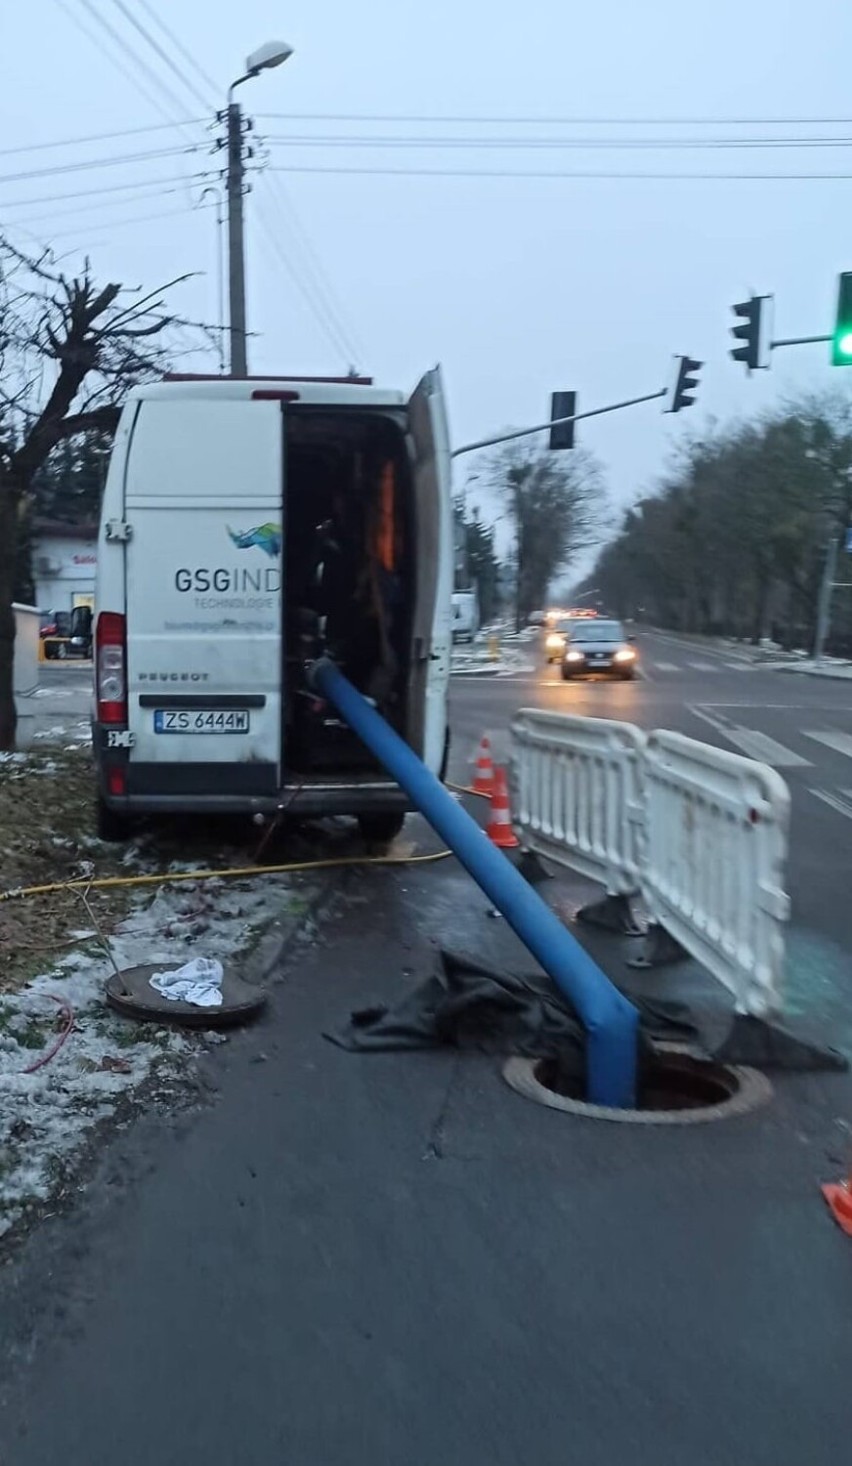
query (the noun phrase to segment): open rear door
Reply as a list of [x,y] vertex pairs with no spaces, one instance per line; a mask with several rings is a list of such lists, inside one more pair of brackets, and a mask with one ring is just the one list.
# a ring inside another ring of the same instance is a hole
[[408,402],[409,425],[414,447],[414,469],[416,536],[416,596],[413,622],[409,708],[409,741],[432,771],[439,774],[443,762],[448,723],[447,709],[452,633],[452,601],[454,558],[453,539],[451,458],[442,379],[439,367],[426,374]]
[[279,402],[156,398],[142,402],[129,450],[124,511],[132,534],[127,545],[126,580],[129,724],[134,737],[128,787],[136,793],[235,797],[272,794],[280,785],[282,682],[282,568],[283,420]]

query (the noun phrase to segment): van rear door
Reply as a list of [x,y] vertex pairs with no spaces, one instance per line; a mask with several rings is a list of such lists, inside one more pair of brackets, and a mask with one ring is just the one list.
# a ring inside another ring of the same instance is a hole
[[129,794],[259,796],[280,786],[282,684],[281,599],[283,476],[283,421],[280,403],[260,401],[152,400],[141,402],[129,449],[125,485],[125,516],[132,534],[126,549],[126,593],[129,723],[134,740],[128,775]]
[[413,623],[409,711],[409,739],[432,772],[439,773],[443,762],[448,726],[448,695],[452,634],[452,601],[454,558],[450,448],[441,371],[438,367],[426,374],[408,402],[409,429],[413,440],[416,532],[416,596]]

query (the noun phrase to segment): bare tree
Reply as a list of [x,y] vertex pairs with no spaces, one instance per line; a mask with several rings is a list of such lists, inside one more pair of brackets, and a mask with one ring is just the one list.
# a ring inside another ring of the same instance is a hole
[[96,285],[87,263],[78,275],[66,275],[48,251],[37,258],[26,256],[0,236],[0,751],[14,747],[16,723],[13,689],[14,619],[12,607],[20,524],[35,475],[59,441],[80,433],[114,431],[125,394],[132,385],[162,373],[168,359],[166,328],[185,323],[165,311],[164,292],[181,281],[176,280],[149,294],[128,290],[117,284]]
[[502,499],[515,530],[516,623],[519,630],[532,610],[543,603],[552,579],[567,567],[574,556],[598,542],[608,505],[602,472],[595,458],[583,449],[560,455],[519,441],[505,445],[490,458],[489,481]]

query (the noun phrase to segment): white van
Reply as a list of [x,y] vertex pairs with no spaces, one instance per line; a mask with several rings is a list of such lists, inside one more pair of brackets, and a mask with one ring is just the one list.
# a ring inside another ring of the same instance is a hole
[[454,642],[472,642],[479,629],[479,616],[478,595],[476,590],[455,591],[452,596],[452,636]]
[[405,817],[407,799],[341,719],[308,688],[304,668],[324,648],[437,775],[442,773],[447,755],[453,544],[449,442],[440,371],[428,372],[411,397],[354,380],[173,378],[132,390],[120,418],[103,501],[97,560],[94,733],[100,833],[106,838],[123,838],[130,817],[147,813],[196,812],[357,816],[370,839],[390,839]]

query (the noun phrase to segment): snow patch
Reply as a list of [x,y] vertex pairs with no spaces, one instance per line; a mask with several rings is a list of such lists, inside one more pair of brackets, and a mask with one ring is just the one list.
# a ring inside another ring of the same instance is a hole
[[[104,984],[114,967],[92,932],[81,928],[74,936],[88,945],[67,955],[51,972],[38,976],[21,992],[0,997],[0,1236],[10,1229],[29,1203],[46,1201],[56,1183],[58,1167],[81,1149],[94,1125],[113,1114],[119,1100],[161,1069],[174,1072],[201,1040],[169,1028],[137,1024],[110,1011],[103,998]],[[109,947],[117,967],[185,961],[190,952],[227,961],[250,943],[255,932],[289,904],[290,890],[285,877],[268,876],[260,880],[192,882],[143,898],[116,930]],[[48,1052],[64,1025],[63,1010],[53,999],[62,998],[74,1008],[74,1028],[55,1057],[31,1075],[23,1071]]]

